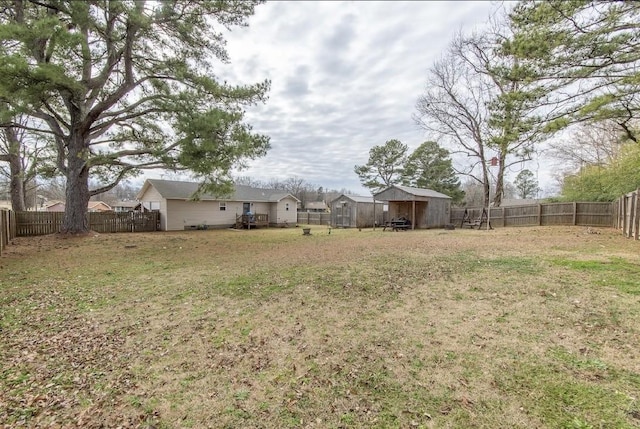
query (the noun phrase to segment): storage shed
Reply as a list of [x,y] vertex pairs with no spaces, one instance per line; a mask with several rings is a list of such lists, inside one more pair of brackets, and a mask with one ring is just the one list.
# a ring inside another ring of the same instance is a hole
[[342,194],[330,203],[331,216],[330,220],[332,227],[339,228],[358,227],[356,228],[369,227],[373,227],[375,221],[378,226],[384,223],[384,212],[385,204],[381,201],[376,201],[374,207],[374,198],[371,196],[364,196],[348,195]]
[[388,220],[404,217],[411,221],[411,229],[439,228],[444,226],[450,222],[450,213],[451,197],[433,190],[396,185],[393,185],[377,193],[372,196],[378,201],[384,201],[388,202]]

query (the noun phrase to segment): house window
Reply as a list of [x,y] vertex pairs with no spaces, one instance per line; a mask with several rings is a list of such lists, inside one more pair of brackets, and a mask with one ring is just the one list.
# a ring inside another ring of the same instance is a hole
[[289,203],[286,203],[285,206],[285,211],[289,211]]
[[219,210],[222,211],[226,211],[226,202],[219,202]]

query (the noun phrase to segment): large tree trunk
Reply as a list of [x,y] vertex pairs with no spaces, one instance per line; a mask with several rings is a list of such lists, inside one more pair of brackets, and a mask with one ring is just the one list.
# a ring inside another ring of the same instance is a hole
[[483,161],[483,179],[482,183],[483,191],[483,207],[487,207],[490,201],[491,185],[490,181],[490,177],[487,165],[487,161]]
[[497,178],[495,186],[495,194],[493,200],[493,207],[500,207],[504,196],[504,182],[505,164],[505,160],[504,156],[501,156],[498,161],[498,169]]
[[68,167],[66,173],[66,194],[65,212],[61,232],[67,234],[83,234],[88,232],[89,228],[87,210],[90,195],[89,192],[89,171],[85,160],[82,155],[84,146],[82,137],[76,137],[77,141],[72,141],[70,146],[68,160]]
[[13,211],[25,211],[26,209],[25,195],[23,179],[23,174],[21,161],[19,156],[11,155],[9,160],[11,177],[10,182],[10,192],[12,207]]
[[495,192],[493,200],[493,207],[500,207],[502,202],[504,191],[504,177],[503,173],[502,166],[497,176],[497,180],[495,186]]
[[9,127],[4,129],[5,137],[7,141],[7,145],[8,153],[1,158],[9,163],[10,173],[10,192],[12,207],[13,211],[25,211],[26,209],[24,182],[24,174],[22,160],[20,157],[20,143],[14,128]]

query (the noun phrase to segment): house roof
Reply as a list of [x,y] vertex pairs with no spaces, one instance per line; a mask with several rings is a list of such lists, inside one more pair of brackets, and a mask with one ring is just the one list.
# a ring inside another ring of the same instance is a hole
[[[89,209],[94,209],[101,206],[105,208],[107,210],[111,210],[111,206],[102,201],[89,201],[87,205],[88,210]],[[42,206],[46,209],[48,209],[56,206],[60,206],[64,207],[66,205],[64,201],[53,200],[48,202]]]
[[120,207],[133,208],[137,207],[140,203],[137,201],[118,201],[112,205],[114,206],[112,207]]
[[438,192],[430,189],[409,187],[407,186],[396,185],[392,185],[377,193],[373,196],[375,197],[383,193],[392,188],[396,188],[409,194],[416,196],[423,197],[442,198],[451,199],[451,197],[447,195]]
[[44,205],[45,208],[54,207],[52,206],[61,205],[65,205],[65,203],[64,201],[54,200],[50,200],[52,201],[47,201]]
[[327,205],[324,201],[314,201],[312,202],[308,202],[305,204],[305,208],[310,209],[327,209],[328,206]]
[[88,203],[88,207],[89,209],[93,209],[101,206],[105,207],[107,210],[111,210],[111,206],[102,201],[89,201]]
[[[240,185],[235,185],[233,194],[228,197],[221,197],[210,194],[204,194],[200,195],[200,200],[229,201],[273,202],[277,202],[287,197],[290,197],[297,201],[299,201],[296,197],[286,191],[270,189],[253,188],[248,186]],[[155,179],[147,179],[138,195],[139,199],[149,186],[153,186],[160,194],[164,199],[183,200],[191,199],[192,195],[197,191],[199,184],[195,182],[172,181]]]

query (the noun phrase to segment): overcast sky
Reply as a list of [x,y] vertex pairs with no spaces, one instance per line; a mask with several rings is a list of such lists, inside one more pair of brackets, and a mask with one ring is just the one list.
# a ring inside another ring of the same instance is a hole
[[[249,110],[247,116],[255,131],[271,137],[271,148],[266,156],[251,163],[249,168],[236,174],[266,181],[272,178],[283,180],[294,175],[310,183],[330,189],[348,189],[362,195],[369,194],[353,171],[354,165],[367,163],[369,149],[392,139],[402,140],[412,150],[425,141],[425,136],[412,119],[417,99],[423,91],[428,67],[441,56],[455,32],[482,26],[498,5],[488,1],[457,2],[415,1],[363,2],[271,1],[258,7],[247,28],[235,29],[227,36],[231,64],[220,70],[219,77],[235,83],[254,83],[270,78],[272,85],[267,104]],[[526,167],[535,172],[536,165]]]

